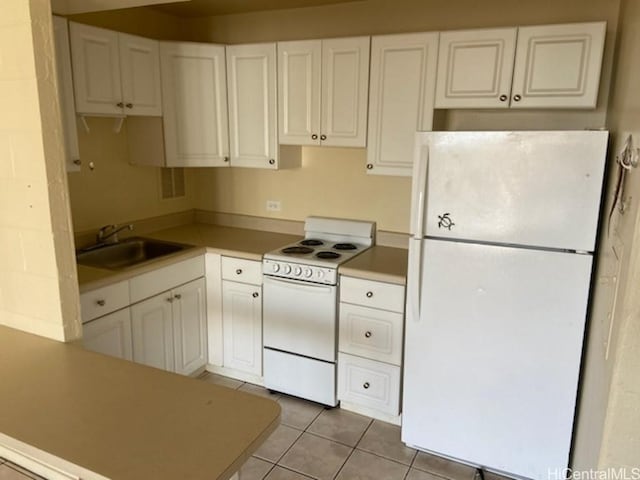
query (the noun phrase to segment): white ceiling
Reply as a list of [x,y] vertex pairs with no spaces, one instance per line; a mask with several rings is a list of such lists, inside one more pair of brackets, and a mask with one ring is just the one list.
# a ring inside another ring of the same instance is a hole
[[291,8],[299,8],[332,4],[345,3],[363,0],[191,0],[186,2],[170,3],[151,7],[157,10],[170,14],[183,17],[199,17],[242,13],[258,11],[286,9]]

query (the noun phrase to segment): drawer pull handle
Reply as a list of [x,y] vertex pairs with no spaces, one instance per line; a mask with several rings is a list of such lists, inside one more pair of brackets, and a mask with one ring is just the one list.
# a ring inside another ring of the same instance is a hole
[[365,382],[363,385],[364,390],[365,389],[369,389],[370,385],[370,383],[369,382]]
[[373,293],[372,291],[368,291],[367,293],[366,291],[366,296],[367,298],[371,298],[373,297]]
[[181,294],[175,294],[174,297],[175,299],[180,300],[182,296]]
[[242,273],[242,269],[236,269],[236,273],[237,275],[241,275]]
[[259,295],[259,293],[257,292],[253,292],[252,296],[253,298],[257,298]]
[[97,300],[96,303],[97,305],[102,307],[106,305],[106,301],[103,299],[99,299],[101,300]]
[[370,338],[372,336],[372,332],[370,331],[366,331],[368,332],[365,332],[364,336],[367,338]]

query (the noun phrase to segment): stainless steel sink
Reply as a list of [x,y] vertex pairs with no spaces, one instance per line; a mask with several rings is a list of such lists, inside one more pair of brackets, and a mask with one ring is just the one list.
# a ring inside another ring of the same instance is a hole
[[117,270],[135,266],[145,262],[188,249],[193,247],[189,245],[139,237],[131,237],[124,240],[111,244],[98,245],[77,251],[76,255],[77,263],[82,265]]

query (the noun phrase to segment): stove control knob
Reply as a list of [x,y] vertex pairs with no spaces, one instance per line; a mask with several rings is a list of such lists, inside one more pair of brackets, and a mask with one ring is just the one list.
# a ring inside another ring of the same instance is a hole
[[313,273],[312,269],[307,267],[306,269],[305,267],[304,273],[305,277],[309,278],[311,277]]
[[316,274],[319,279],[323,278],[324,276],[324,271],[320,270],[318,270]]
[[294,275],[296,276],[300,276],[302,272],[302,271],[301,267],[297,266],[296,266],[294,270]]
[[283,269],[285,274],[287,274],[291,273],[291,266],[289,264],[285,264]]
[[274,272],[278,272],[280,269],[280,265],[277,263],[273,263],[272,266],[272,271]]

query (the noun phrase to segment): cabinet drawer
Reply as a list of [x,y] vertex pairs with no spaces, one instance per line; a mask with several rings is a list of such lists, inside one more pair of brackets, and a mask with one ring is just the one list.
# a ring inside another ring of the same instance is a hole
[[222,277],[224,280],[228,280],[257,285],[262,285],[262,266],[261,262],[231,257],[222,256]]
[[196,279],[204,276],[204,261],[203,256],[199,256],[151,271],[135,277],[130,280],[130,289],[131,303],[135,303]]
[[402,313],[404,310],[404,287],[405,286],[341,276],[340,301],[360,305]]
[[340,320],[339,351],[401,366],[402,349],[403,315],[399,313],[359,306],[346,303],[340,303]]
[[107,314],[128,306],[130,302],[129,293],[129,286],[127,280],[84,293],[80,297],[82,321],[84,323]]
[[347,401],[378,410],[391,415],[399,415],[400,389],[400,368],[395,366],[342,353],[339,353],[338,362],[338,399]]

